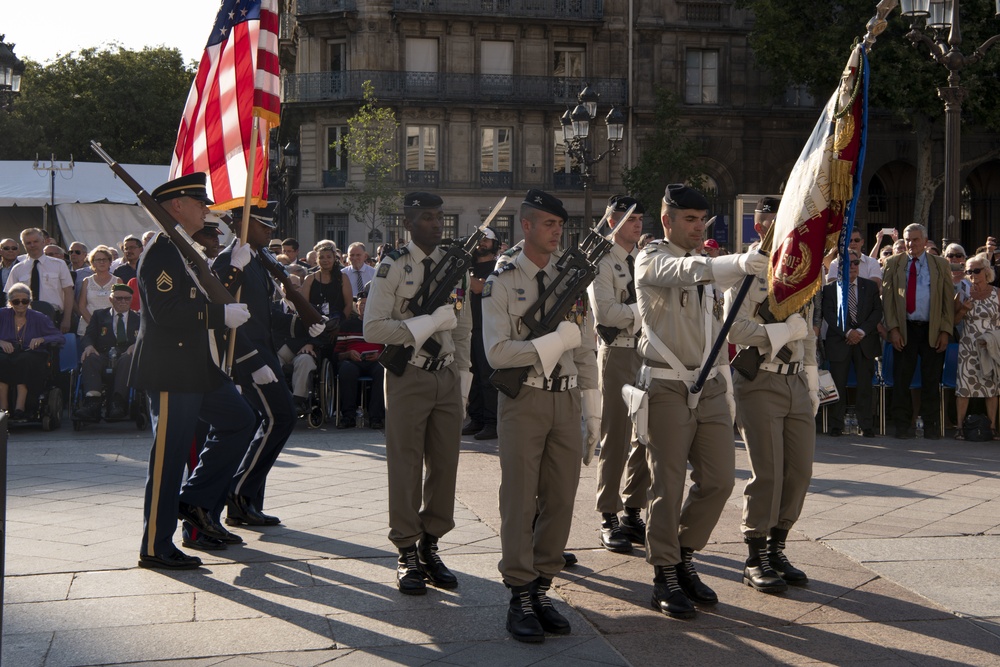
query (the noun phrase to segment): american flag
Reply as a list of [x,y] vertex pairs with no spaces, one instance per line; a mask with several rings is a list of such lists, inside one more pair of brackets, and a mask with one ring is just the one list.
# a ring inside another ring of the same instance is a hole
[[252,196],[253,204],[265,205],[267,197],[267,147],[268,129],[279,123],[278,25],[277,0],[223,0],[185,106],[171,163],[170,179],[198,171],[207,172],[209,194],[216,203],[215,209],[228,209],[243,205],[253,131],[258,129]]

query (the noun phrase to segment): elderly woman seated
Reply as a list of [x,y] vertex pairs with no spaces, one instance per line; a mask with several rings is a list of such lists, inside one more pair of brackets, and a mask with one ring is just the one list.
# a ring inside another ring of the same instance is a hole
[[29,309],[32,300],[29,286],[23,283],[15,283],[8,291],[7,298],[8,306],[0,309],[0,409],[10,412],[10,388],[15,387],[14,409],[11,413],[11,420],[22,420],[26,418],[25,407],[29,396],[34,400],[44,388],[45,368],[49,353],[43,346],[49,343],[61,344],[66,340],[47,315]]

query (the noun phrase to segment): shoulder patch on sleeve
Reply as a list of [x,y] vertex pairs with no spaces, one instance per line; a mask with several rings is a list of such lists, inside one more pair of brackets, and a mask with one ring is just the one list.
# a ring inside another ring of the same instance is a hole
[[484,285],[482,290],[481,297],[485,298],[491,296],[492,291],[492,287],[493,281],[487,281]]
[[391,268],[391,264],[384,261],[379,264],[376,274],[376,278],[383,278],[387,276]]

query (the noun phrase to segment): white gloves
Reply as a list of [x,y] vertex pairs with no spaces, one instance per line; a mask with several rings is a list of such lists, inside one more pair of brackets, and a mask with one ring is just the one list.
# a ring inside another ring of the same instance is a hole
[[261,385],[277,382],[278,379],[271,368],[266,365],[252,372],[252,379],[254,384]]
[[552,372],[563,352],[577,348],[582,342],[579,326],[569,322],[565,321],[559,323],[555,332],[530,341],[538,353],[541,365],[542,375],[548,377]]
[[435,331],[439,332],[454,329],[457,325],[457,317],[453,305],[442,305],[435,310],[430,316],[435,324]]
[[716,285],[718,289],[726,290],[742,281],[746,275],[762,275],[766,273],[769,260],[766,255],[754,251],[749,253],[726,255],[709,259],[712,270],[712,280]]
[[818,367],[814,365],[808,365],[804,367],[809,391],[809,395],[812,407],[814,417],[818,412],[820,404],[819,389],[819,380]]
[[242,270],[250,261],[253,253],[249,243],[244,243],[237,239],[231,256],[231,265],[235,268]]
[[224,322],[226,327],[234,329],[242,325],[250,319],[250,314],[247,304],[239,303],[225,304],[224,309]]
[[808,336],[809,329],[803,317],[797,313],[793,313],[783,322],[763,325],[770,344],[770,357],[769,361],[773,361],[778,353],[787,343],[803,339]]
[[583,442],[582,460],[585,465],[589,465],[593,459],[596,448],[601,438],[602,395],[599,389],[581,390],[582,414],[586,427],[586,436]]
[[633,320],[627,329],[628,333],[633,335],[641,329],[642,324],[638,304],[628,304],[633,314]]
[[308,331],[308,335],[312,338],[316,338],[323,334],[325,330],[328,321],[328,317],[323,317],[322,322],[314,324],[309,326]]
[[467,404],[473,380],[473,374],[468,371],[459,371],[461,394],[463,407]]

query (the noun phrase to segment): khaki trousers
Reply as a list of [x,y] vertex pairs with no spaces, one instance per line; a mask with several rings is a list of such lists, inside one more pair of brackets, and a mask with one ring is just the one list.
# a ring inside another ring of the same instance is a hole
[[[633,428],[621,391],[623,384],[635,384],[637,374],[641,365],[641,359],[634,349],[612,347],[601,345],[598,351],[598,360],[602,396],[601,448],[598,460],[596,510],[602,513],[620,513],[624,507],[646,508],[650,482],[645,446],[632,438]],[[625,472],[625,484],[622,490],[622,478]]]
[[752,474],[744,490],[744,506],[741,530],[748,537],[766,537],[772,528],[790,529],[799,517],[811,479],[815,445],[815,422],[805,373],[785,376],[761,370],[752,382],[737,373],[734,379],[734,390],[737,407],[737,422],[746,444]]
[[[651,492],[647,518],[647,562],[655,566],[672,566],[681,562],[681,546],[699,551],[706,545],[734,486],[735,458],[733,427],[725,394],[725,381],[718,376],[706,382],[699,404],[693,412],[687,405],[687,389],[681,381],[653,380],[649,389],[649,441],[646,448],[651,480]],[[685,500],[684,492],[688,461],[692,467],[692,485]]]
[[[552,578],[564,567],[563,552],[569,536],[582,458],[581,401],[578,388],[555,393],[525,386],[514,399],[500,393],[498,405],[498,427],[501,480],[499,495],[502,557],[498,568],[506,584],[513,586],[527,585],[539,577]],[[538,517],[533,530],[532,523],[537,510]]]
[[385,373],[385,396],[386,412],[385,433],[388,474],[389,538],[398,549],[414,545],[425,533],[441,538],[454,527],[455,492],[463,413],[458,370],[454,363],[436,372],[425,371],[408,364],[403,376]]

